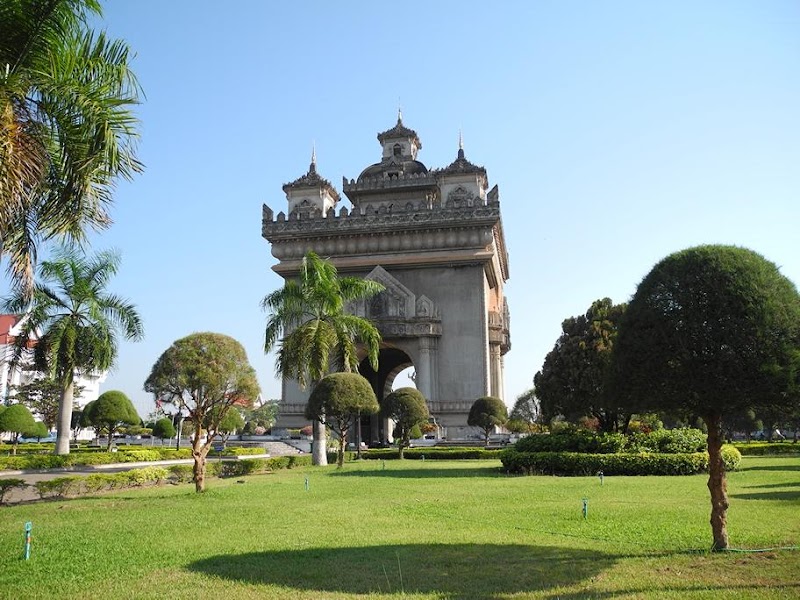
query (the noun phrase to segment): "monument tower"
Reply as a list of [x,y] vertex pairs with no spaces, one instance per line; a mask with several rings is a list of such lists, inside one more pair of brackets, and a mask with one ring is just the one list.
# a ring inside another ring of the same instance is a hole
[[[460,140],[456,159],[444,168],[430,170],[416,158],[423,144],[415,131],[404,126],[400,113],[395,126],[377,135],[382,148],[381,160],[363,170],[357,179],[343,179],[343,190],[351,206],[340,206],[341,197],[331,183],[318,174],[315,154],[307,173],[283,187],[288,204],[286,212],[275,213],[264,204],[261,235],[272,244],[272,254],[279,262],[272,268],[286,280],[297,276],[302,258],[309,249],[332,261],[342,275],[359,276],[378,281],[386,287],[383,293],[350,306],[348,310],[373,321],[383,337],[377,373],[364,359],[359,372],[371,382],[379,401],[390,392],[396,375],[413,365],[416,385],[427,400],[430,413],[448,439],[462,438],[473,432],[467,425],[468,411],[476,398],[488,395],[503,398],[503,355],[510,349],[509,312],[502,288],[509,275],[497,185],[489,189],[486,169],[467,160]],[[300,390],[295,382],[284,380],[277,429],[303,427],[308,390]],[[386,421],[373,416],[362,421],[361,439],[374,442],[392,437]]]

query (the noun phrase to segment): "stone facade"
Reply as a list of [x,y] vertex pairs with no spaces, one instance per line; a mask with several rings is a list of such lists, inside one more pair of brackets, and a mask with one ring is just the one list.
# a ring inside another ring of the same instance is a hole
[[[396,126],[377,135],[382,147],[381,161],[366,168],[357,179],[343,179],[343,190],[352,206],[337,208],[340,194],[317,174],[314,156],[308,173],[285,187],[289,215],[263,207],[262,236],[272,244],[272,255],[280,261],[272,268],[286,279],[296,276],[303,256],[309,249],[332,261],[342,275],[361,276],[381,282],[386,288],[380,295],[349,307],[350,312],[372,319],[384,338],[377,373],[364,361],[359,371],[370,380],[380,400],[389,392],[397,373],[412,365],[416,371],[416,385],[428,401],[429,408],[443,435],[455,439],[472,433],[465,423],[472,402],[483,395],[503,397],[503,355],[510,350],[509,312],[502,288],[509,275],[497,185],[489,190],[486,170],[467,161],[460,143],[456,160],[443,169],[429,170],[416,157],[422,145],[417,133],[405,127],[399,115]],[[303,413],[308,392],[285,380],[278,429],[306,425]],[[391,438],[389,424],[375,418],[365,421],[361,438],[373,442]]]

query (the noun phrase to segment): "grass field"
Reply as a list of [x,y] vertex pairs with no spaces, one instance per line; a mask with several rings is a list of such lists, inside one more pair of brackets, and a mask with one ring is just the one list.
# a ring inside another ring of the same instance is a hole
[[[598,478],[505,477],[496,461],[422,462],[370,461],[347,464],[343,470],[305,468],[236,480],[210,480],[208,492],[197,496],[189,485],[143,489],[89,498],[0,508],[0,598],[303,598],[426,598],[800,598],[800,550],[710,555],[709,499],[704,477],[608,477],[601,488]],[[733,547],[755,549],[800,545],[800,457],[744,458],[740,471],[729,474],[729,531]],[[32,560],[22,561],[24,522],[33,521]],[[588,498],[588,519],[582,517],[582,498]]]

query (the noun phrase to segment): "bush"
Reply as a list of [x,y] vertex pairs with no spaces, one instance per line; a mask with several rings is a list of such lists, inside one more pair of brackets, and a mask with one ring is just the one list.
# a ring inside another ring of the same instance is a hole
[[9,478],[7,479],[0,479],[0,505],[4,504],[7,496],[13,489],[21,489],[27,487],[27,485],[24,480],[16,478]]
[[662,454],[590,454],[571,452],[521,452],[513,448],[502,451],[501,461],[508,472],[524,474],[571,475],[585,476],[594,475],[601,471],[606,475],[689,475],[708,471],[708,453]]
[[744,456],[759,456],[770,455],[793,454],[800,454],[800,444],[787,443],[761,442],[752,442],[750,443],[736,443],[732,445]]
[[623,451],[626,441],[625,436],[617,433],[600,434],[586,430],[562,429],[558,433],[544,434],[534,434],[521,439],[514,446],[520,452],[571,452],[600,454],[615,453]]
[[221,456],[237,456],[258,455],[265,454],[265,449],[258,447],[228,447],[219,452],[212,450],[208,455]]
[[[501,457],[502,450],[471,447],[460,448],[456,447],[451,448],[419,447],[419,448],[404,449],[404,458],[409,459],[420,459],[424,456],[426,460],[449,460],[476,459],[495,460]],[[362,452],[362,458],[367,459],[386,459],[390,460],[399,458],[399,450],[392,448],[386,449],[371,449]]]
[[697,429],[683,428],[679,429],[666,429],[656,430],[649,433],[636,433],[629,436],[625,451],[635,452],[672,453],[687,453],[702,452],[706,450],[707,446],[706,434]]
[[81,481],[85,478],[76,476],[67,476],[44,481],[36,482],[34,486],[42,499],[51,498],[63,498],[80,493],[81,485]]
[[740,452],[732,445],[726,444],[721,447],[721,454],[724,466],[726,471],[732,471],[736,469],[741,462],[742,456]]

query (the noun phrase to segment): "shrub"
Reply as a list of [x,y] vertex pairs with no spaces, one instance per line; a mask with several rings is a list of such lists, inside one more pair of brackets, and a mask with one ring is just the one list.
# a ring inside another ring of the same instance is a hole
[[501,460],[507,472],[525,474],[572,475],[586,476],[594,475],[601,471],[606,475],[689,475],[707,471],[708,467],[708,453],[660,454],[588,454],[572,452],[521,452],[512,447],[502,451]]
[[603,454],[620,452],[624,449],[626,441],[625,436],[617,433],[600,434],[585,430],[562,429],[558,433],[546,434],[534,434],[521,439],[514,445],[519,452],[571,452]]
[[721,451],[722,460],[726,471],[732,471],[736,469],[741,461],[742,455],[733,445],[726,444],[722,446]]
[[72,476],[67,476],[44,481],[36,482],[34,486],[42,499],[51,498],[62,498],[79,493],[80,491],[82,477]]
[[[426,460],[460,460],[464,459],[469,460],[476,459],[495,460],[501,457],[502,450],[470,447],[460,448],[456,447],[450,448],[422,447],[418,448],[405,449],[403,457],[407,459],[420,459],[424,456]],[[362,452],[362,458],[367,459],[385,459],[390,460],[399,458],[399,452],[397,449],[390,448],[386,449],[372,449]]]
[[800,454],[800,444],[786,443],[756,442],[750,443],[737,443],[732,445],[744,456],[760,456],[769,455],[792,454]]
[[706,434],[697,429],[685,428],[665,430],[656,430],[649,433],[635,433],[629,436],[625,451],[636,452],[675,453],[687,453],[702,452],[706,450],[707,446]]
[[27,485],[24,480],[16,478],[10,478],[6,479],[0,479],[0,505],[4,504],[7,496],[13,490],[18,488],[21,489],[27,487]]

